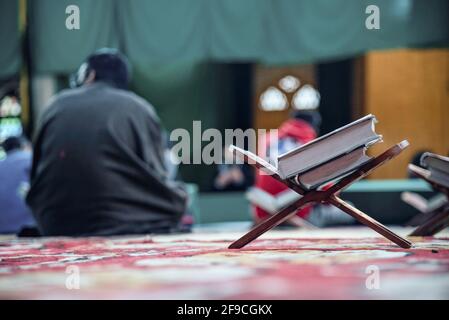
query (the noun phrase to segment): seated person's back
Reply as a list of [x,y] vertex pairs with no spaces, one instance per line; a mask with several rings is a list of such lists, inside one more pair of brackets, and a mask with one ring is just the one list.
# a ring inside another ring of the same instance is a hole
[[32,216],[31,211],[25,203],[24,198],[29,187],[29,174],[31,163],[32,153],[27,147],[27,143],[23,138],[15,137],[10,137],[2,144],[6,152],[5,158],[0,160],[0,233],[19,233],[23,228],[34,227],[35,222]]
[[79,88],[66,91],[56,97],[44,114],[36,137],[32,173],[31,187],[27,200],[33,210],[41,232],[45,235],[101,235],[166,232],[176,227],[185,206],[185,193],[172,182],[167,179],[164,161],[160,124],[153,107],[144,100],[131,92],[120,89],[101,74],[102,69],[109,68],[110,57],[100,57],[108,54],[96,54],[99,66],[94,72],[95,80],[87,81]]

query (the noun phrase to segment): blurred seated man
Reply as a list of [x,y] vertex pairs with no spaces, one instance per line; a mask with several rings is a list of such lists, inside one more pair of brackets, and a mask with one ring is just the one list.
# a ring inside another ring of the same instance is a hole
[[[318,111],[314,109],[312,110],[297,110],[292,113],[290,119],[286,120],[278,129],[278,142],[277,146],[268,139],[265,148],[261,153],[263,155],[268,154],[270,158],[276,159],[278,154],[282,154],[311,141],[317,138],[321,121],[321,117]],[[354,219],[334,206],[321,204],[307,205],[297,211],[297,215],[318,227],[322,227],[335,225],[352,223]],[[286,197],[285,192],[292,193],[289,197],[293,200],[300,197],[295,191],[291,190],[284,184],[265,174],[257,172],[255,187],[274,196],[279,196]],[[272,215],[260,207],[253,206],[253,214],[255,223],[258,223]]]
[[237,164],[233,163],[234,156],[229,150],[229,146],[225,146],[223,149],[223,163],[217,165],[218,169],[218,173],[214,180],[213,189],[217,191],[237,191],[246,190],[252,183],[252,169],[245,164]]
[[9,137],[2,143],[1,148],[4,153],[0,158],[0,233],[16,234],[26,228],[33,228],[35,224],[31,211],[25,203],[24,199],[29,187],[29,173],[31,165],[32,154],[28,143],[26,139],[21,137]]
[[48,236],[64,235],[69,236],[81,236],[156,233],[165,233],[176,229],[186,204],[186,193],[177,183],[167,178],[160,122],[153,107],[142,98],[127,90],[130,70],[127,60],[121,53],[112,49],[101,49],[90,56],[81,66],[72,82],[74,89],[63,91],[54,98],[43,115],[35,138],[34,155],[31,173],[31,188],[26,199],[35,216],[42,234]]

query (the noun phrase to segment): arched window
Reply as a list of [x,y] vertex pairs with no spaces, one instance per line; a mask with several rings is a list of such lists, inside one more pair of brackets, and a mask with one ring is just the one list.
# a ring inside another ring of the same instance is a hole
[[262,92],[259,98],[259,107],[264,111],[282,111],[287,110],[290,106],[294,109],[299,110],[310,110],[318,108],[320,103],[320,94],[314,87],[308,84],[301,85],[301,81],[296,76],[288,75],[283,77],[278,81],[276,86],[270,86]]
[[267,111],[281,111],[287,109],[289,105],[288,100],[286,96],[282,91],[275,87],[271,86],[264,91],[261,95],[259,101],[259,105],[262,110]]
[[299,110],[310,110],[318,108],[320,101],[320,96],[319,92],[310,85],[307,84],[301,87],[293,96],[291,105],[294,109]]

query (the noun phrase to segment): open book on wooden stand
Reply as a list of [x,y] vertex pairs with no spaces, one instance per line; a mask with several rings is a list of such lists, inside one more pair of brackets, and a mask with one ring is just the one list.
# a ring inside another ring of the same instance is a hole
[[406,191],[401,193],[401,200],[408,204],[416,209],[419,213],[412,217],[406,224],[407,225],[415,227],[420,226],[430,218],[433,214],[442,210],[448,205],[448,199],[446,195],[439,193],[431,198],[427,199],[422,196],[418,193]]
[[[344,201],[337,196],[339,192],[356,181],[366,176],[374,170],[399,154],[410,144],[405,140],[397,144],[378,156],[373,158],[368,157],[365,152],[370,145],[381,141],[381,136],[377,135],[374,130],[375,119],[374,115],[369,115],[297,148],[283,155],[279,156],[277,166],[270,163],[250,152],[231,145],[230,150],[242,158],[245,162],[271,176],[303,196],[262,222],[229,246],[232,250],[243,247],[267,231],[273,228],[295,215],[296,211],[308,203],[321,202],[332,204],[396,244],[403,248],[410,248],[412,244],[407,240],[399,236],[377,221]],[[333,180],[333,185],[325,190],[321,190],[320,186]],[[307,174],[308,180],[302,179]]]
[[443,196],[438,198],[438,203],[434,205],[421,206],[417,205],[416,201],[409,201],[417,199],[407,199],[409,204],[414,206],[423,213],[424,218],[420,226],[417,227],[409,236],[431,236],[449,226],[449,158],[431,153],[424,153],[421,159],[421,164],[428,169],[424,169],[410,163],[408,168],[410,172],[429,183],[435,191],[440,192]]
[[[276,213],[285,207],[303,197],[290,189],[288,189],[276,195],[273,195],[257,187],[251,187],[245,194],[247,200],[252,204],[262,209],[270,215],[272,215]],[[294,215],[287,220],[288,224],[297,227],[301,227],[307,229],[318,229],[318,228],[306,220],[296,215]]]

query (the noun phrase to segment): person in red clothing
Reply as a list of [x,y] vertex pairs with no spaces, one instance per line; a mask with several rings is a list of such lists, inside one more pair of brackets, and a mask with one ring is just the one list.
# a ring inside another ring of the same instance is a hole
[[[268,155],[270,163],[275,163],[278,155],[282,154],[311,141],[318,137],[321,118],[319,112],[315,109],[311,110],[298,110],[294,111],[289,119],[282,123],[278,130],[278,140],[277,144],[272,141],[267,136],[266,145],[259,149],[259,155]],[[318,204],[316,205],[307,205],[298,210],[296,214],[300,217],[307,220],[314,225],[320,227],[331,225],[352,223],[354,219],[333,206]],[[269,175],[261,173],[258,169],[254,186],[274,196],[290,192],[295,193],[282,183],[276,180]],[[259,223],[269,217],[272,214],[257,206],[253,206],[253,215],[255,223]]]
[[[262,154],[270,154],[270,160],[276,159],[278,154],[284,153],[292,149],[315,139],[318,135],[318,129],[321,123],[321,119],[320,114],[316,111],[295,111],[290,119],[286,120],[278,129],[278,150],[272,150],[277,147],[267,137],[265,149],[260,150]],[[270,175],[262,174],[258,170],[256,177],[255,186],[275,196],[289,189],[287,186],[271,177]],[[255,222],[257,223],[269,217],[271,214],[256,205],[253,209]],[[308,217],[312,207],[308,205],[297,211],[297,215],[303,218]]]

